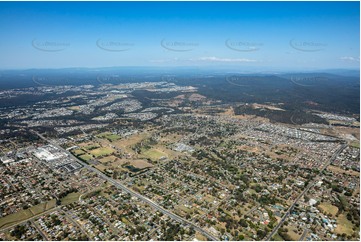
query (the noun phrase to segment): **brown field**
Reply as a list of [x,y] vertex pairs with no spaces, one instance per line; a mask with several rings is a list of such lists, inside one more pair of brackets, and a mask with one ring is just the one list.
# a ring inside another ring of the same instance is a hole
[[224,108],[224,112],[219,113],[219,115],[226,116],[230,116],[230,117],[242,120],[251,120],[251,119],[256,121],[269,122],[269,119],[261,117],[259,117],[255,115],[245,115],[247,114],[241,115],[235,115],[234,111],[235,110],[231,107],[227,108]]
[[134,145],[151,136],[151,134],[150,133],[142,132],[144,133],[135,134],[127,138],[122,139],[117,141],[112,142],[112,146],[113,145],[118,148],[122,149],[129,153],[135,153],[129,148]]
[[196,232],[195,237],[197,240],[202,241],[207,241],[207,238],[200,233],[198,232]]
[[121,166],[125,164],[130,161],[126,159],[117,159],[117,160],[111,163],[110,166],[114,169],[123,167]]
[[293,156],[289,156],[285,154],[283,154],[279,155],[273,152],[268,151],[265,153],[271,157],[271,158],[276,159],[282,159],[287,161],[291,161],[293,160]]
[[353,227],[352,223],[346,217],[346,215],[342,214],[340,214],[337,219],[337,226],[335,230],[335,232],[340,234],[345,233],[347,235],[349,235],[353,233],[352,227]]
[[258,109],[263,108],[271,110],[284,111],[285,111],[284,109],[270,105],[260,104],[254,103],[253,105],[252,103],[252,108],[254,109]]
[[335,206],[329,203],[325,202],[323,203],[322,203],[318,206],[321,210],[322,211],[323,211],[325,215],[326,213],[326,215],[330,213],[334,216],[337,214],[338,210],[339,209]]
[[360,140],[360,128],[343,127],[340,127],[336,126],[338,127],[333,127],[333,128],[337,134],[350,134],[356,137],[356,139]]
[[103,172],[104,172],[105,169],[107,169],[107,167],[101,164],[97,165],[96,164],[95,168]]
[[153,166],[153,165],[144,160],[133,160],[129,163],[133,166],[140,169],[148,168]]
[[288,231],[287,233],[293,241],[296,241],[300,239],[298,238],[300,238],[302,234],[299,234],[293,231],[298,229],[297,228],[293,226],[288,226],[287,229],[288,227]]
[[206,97],[202,95],[195,93],[194,93],[190,95],[188,99],[191,101],[198,101],[206,99]]

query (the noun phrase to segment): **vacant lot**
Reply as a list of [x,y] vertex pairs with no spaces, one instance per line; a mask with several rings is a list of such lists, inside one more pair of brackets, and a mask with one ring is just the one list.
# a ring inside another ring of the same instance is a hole
[[200,241],[207,241],[207,238],[197,231],[195,234],[195,238]]
[[130,164],[136,168],[141,169],[152,167],[153,165],[144,160],[133,160],[135,161],[131,161]]

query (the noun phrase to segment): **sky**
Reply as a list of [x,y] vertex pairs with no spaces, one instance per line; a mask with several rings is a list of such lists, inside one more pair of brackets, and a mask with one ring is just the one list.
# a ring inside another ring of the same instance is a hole
[[338,68],[345,69],[359,69],[360,49],[360,2],[0,2],[0,69],[56,68],[79,67],[142,66],[190,66],[194,67],[205,66],[213,68],[225,66],[247,69],[313,70]]

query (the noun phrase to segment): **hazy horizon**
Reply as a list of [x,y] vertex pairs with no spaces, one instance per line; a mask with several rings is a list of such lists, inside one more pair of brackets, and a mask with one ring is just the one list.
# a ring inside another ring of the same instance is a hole
[[99,68],[121,66],[173,67],[230,68],[249,70],[279,70],[290,71],[332,69],[359,69],[359,27],[359,2],[21,2],[0,2],[0,32],[3,37],[0,41],[0,69],[30,69]]

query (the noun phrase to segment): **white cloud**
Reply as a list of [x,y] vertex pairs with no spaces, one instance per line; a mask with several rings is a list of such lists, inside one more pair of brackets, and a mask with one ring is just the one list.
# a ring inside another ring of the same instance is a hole
[[345,56],[340,58],[343,62],[344,61],[359,62],[360,60],[360,58],[359,57]]
[[198,59],[197,60],[203,61],[220,62],[257,62],[256,60],[243,58],[220,58],[212,56],[213,57],[201,57]]

